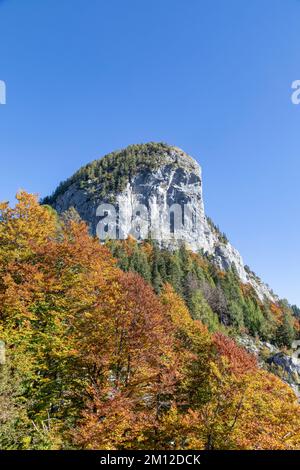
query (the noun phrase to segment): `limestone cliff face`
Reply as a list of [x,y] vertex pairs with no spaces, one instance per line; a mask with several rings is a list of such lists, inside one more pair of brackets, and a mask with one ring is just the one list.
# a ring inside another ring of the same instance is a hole
[[[62,185],[60,189],[47,201],[60,213],[73,206],[89,225],[91,231],[94,235],[100,219],[97,215],[97,207],[102,203],[113,203],[117,210],[118,222],[117,238],[125,238],[130,234],[139,238],[135,229],[137,225],[149,231],[152,239],[156,239],[161,245],[172,249],[184,242],[188,248],[196,252],[201,251],[209,255],[221,270],[228,270],[234,266],[242,282],[251,284],[261,299],[265,297],[272,299],[273,295],[267,286],[260,281],[253,273],[245,269],[242,257],[205,215],[202,190],[202,181],[201,168],[195,160],[178,148],[159,144],[146,144],[142,146],[134,146],[106,157],[87,166]],[[175,230],[170,227],[170,214],[167,208],[183,209],[182,217]],[[147,207],[147,213],[143,212],[142,207]],[[125,165],[126,158],[130,163]]]

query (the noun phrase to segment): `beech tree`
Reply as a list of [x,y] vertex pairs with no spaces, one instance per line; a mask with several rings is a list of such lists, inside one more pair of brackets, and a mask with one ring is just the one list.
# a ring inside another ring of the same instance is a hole
[[[259,368],[255,358],[247,353],[225,334],[211,333],[205,323],[213,330],[231,331],[215,322],[215,315],[233,314],[233,304],[238,317],[242,305],[252,312],[249,325],[256,333],[270,315],[272,327],[286,345],[287,334],[294,333],[294,324],[287,304],[262,305],[255,297],[251,288],[238,285],[234,274],[220,273],[203,258],[183,248],[176,254],[161,252],[149,242],[139,246],[131,239],[116,245],[127,269],[139,270],[148,282],[136,272],[123,272],[107,247],[89,235],[86,225],[72,212],[61,219],[52,208],[40,205],[35,196],[20,191],[15,209],[3,202],[0,206],[0,339],[6,344],[6,363],[0,365],[0,447],[7,449],[63,449],[67,448],[126,449],[300,449],[300,407],[291,388],[272,374]],[[149,282],[154,267],[157,272],[158,297]],[[187,287],[192,295],[184,300],[180,293],[187,294]],[[169,278],[176,286],[165,283]]]
[[91,385],[89,389],[90,398],[87,403],[87,409],[75,435],[75,441],[87,448],[107,448],[111,449],[126,448],[143,448],[143,442],[150,440],[149,434],[155,434],[155,430],[158,426],[160,417],[168,403],[168,397],[173,389],[176,376],[174,352],[172,346],[172,325],[164,314],[162,306],[150,286],[135,273],[119,273],[115,280],[109,284],[99,298],[99,302],[88,316],[88,322],[84,317],[77,326],[81,333],[80,350],[89,369],[91,377]]

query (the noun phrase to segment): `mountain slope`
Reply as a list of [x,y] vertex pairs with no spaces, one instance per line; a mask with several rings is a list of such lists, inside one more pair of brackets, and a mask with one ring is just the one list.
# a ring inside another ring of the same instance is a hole
[[[157,240],[160,246],[174,249],[184,242],[188,248],[195,252],[202,252],[210,256],[219,269],[227,271],[233,267],[243,283],[251,283],[261,300],[265,298],[275,301],[274,293],[246,267],[240,254],[205,214],[202,190],[202,179],[201,168],[195,160],[180,149],[163,143],[148,143],[130,146],[123,150],[112,153],[81,168],[71,178],[60,184],[52,196],[45,198],[44,203],[53,206],[60,214],[74,206],[82,219],[88,223],[91,233],[95,235],[100,218],[96,215],[98,206],[103,203],[114,203],[118,217],[118,226],[117,237],[123,239],[132,233],[132,222],[140,205],[146,206],[148,212],[147,229],[153,239]],[[168,210],[173,205],[188,208],[184,214],[184,224],[178,227],[175,239],[170,230],[170,222]]]

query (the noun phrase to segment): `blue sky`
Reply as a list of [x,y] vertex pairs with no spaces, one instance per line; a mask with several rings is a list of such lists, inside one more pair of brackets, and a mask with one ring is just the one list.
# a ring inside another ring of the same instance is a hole
[[0,80],[5,80],[7,87],[7,104],[0,106],[0,199],[12,200],[19,187],[45,196],[83,164],[108,152],[135,143],[150,141],[164,141],[181,147],[197,159],[203,168],[206,211],[227,234],[249,265],[283,297],[300,305],[300,251],[299,246],[300,224],[299,213],[300,197],[300,107],[291,103],[291,83],[300,78],[300,0],[294,0],[4,0],[0,1]]

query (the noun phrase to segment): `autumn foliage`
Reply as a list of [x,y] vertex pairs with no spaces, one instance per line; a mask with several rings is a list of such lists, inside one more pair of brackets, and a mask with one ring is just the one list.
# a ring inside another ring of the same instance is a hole
[[[259,368],[255,358],[247,353],[225,334],[219,332],[212,334],[200,320],[193,320],[183,298],[166,282],[161,287],[159,296],[139,274],[120,270],[109,250],[89,235],[85,225],[70,218],[61,219],[50,207],[40,205],[34,196],[22,192],[17,195],[17,206],[12,209],[4,202],[0,207],[0,338],[6,345],[6,363],[0,366],[0,447],[8,449],[60,449],[73,448],[96,449],[300,449],[300,409],[293,391],[277,377]],[[153,256],[151,245],[145,245],[145,256]],[[126,250],[135,250],[130,239],[126,244]]]

